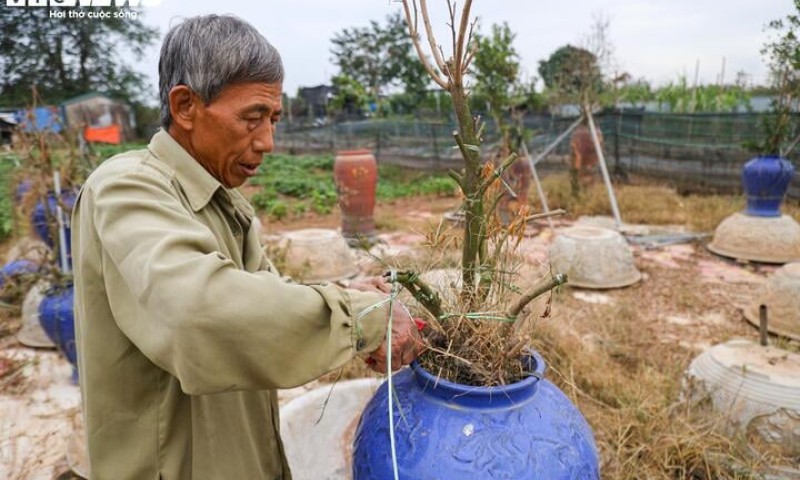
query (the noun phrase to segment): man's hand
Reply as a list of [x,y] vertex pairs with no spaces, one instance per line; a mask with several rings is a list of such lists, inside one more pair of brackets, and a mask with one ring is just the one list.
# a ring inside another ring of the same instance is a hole
[[[393,305],[392,332],[391,331],[392,349],[391,367],[394,372],[403,366],[411,363],[422,350],[423,346],[418,325],[411,317],[405,307],[396,300]],[[379,373],[385,373],[387,368],[387,344],[385,340],[376,350],[372,352],[366,360],[367,365],[373,370]]]
[[352,281],[345,287],[352,289],[363,291],[369,291],[387,294],[391,293],[391,285],[385,281],[383,277],[375,276],[376,277],[360,278]]

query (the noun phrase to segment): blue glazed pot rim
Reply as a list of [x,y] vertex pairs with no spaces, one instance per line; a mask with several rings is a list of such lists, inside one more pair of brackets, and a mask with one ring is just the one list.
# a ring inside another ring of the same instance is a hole
[[488,387],[461,384],[438,378],[424,368],[416,361],[412,362],[411,367],[417,384],[430,395],[461,405],[475,406],[475,402],[484,403],[488,401],[492,406],[503,406],[517,404],[530,398],[536,393],[538,382],[544,378],[546,365],[542,357],[535,351],[530,348],[521,360],[526,366],[529,373],[527,377],[520,381],[508,385]]

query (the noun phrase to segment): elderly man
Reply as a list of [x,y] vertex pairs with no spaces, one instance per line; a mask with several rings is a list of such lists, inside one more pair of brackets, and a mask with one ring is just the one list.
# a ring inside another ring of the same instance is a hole
[[74,210],[73,231],[79,364],[92,480],[160,480],[291,479],[279,435],[276,389],[301,385],[360,355],[378,370],[409,363],[417,353],[418,337],[413,322],[399,305],[394,307],[393,358],[386,360],[385,330],[389,311],[384,293],[343,289],[332,285],[303,286],[284,282],[262,252],[253,210],[235,188],[257,173],[263,154],[272,151],[274,129],[281,113],[282,64],[278,53],[252,26],[234,17],[213,15],[191,18],[172,28],[164,40],[159,65],[162,127],[145,150],[127,152],[103,163],[86,181]]

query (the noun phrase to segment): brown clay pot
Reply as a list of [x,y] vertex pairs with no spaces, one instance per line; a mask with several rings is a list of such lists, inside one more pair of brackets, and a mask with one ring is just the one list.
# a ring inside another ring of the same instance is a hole
[[[570,146],[571,146],[573,166],[580,172],[584,172],[593,167],[598,163],[598,157],[595,149],[590,130],[587,126],[581,125],[575,129],[571,137]],[[601,133],[598,131],[599,140],[602,147],[603,139]]]
[[342,233],[346,238],[371,237],[375,230],[374,213],[377,176],[377,169],[376,160],[369,150],[348,150],[336,152],[334,164],[334,178],[339,198],[339,205],[342,215]]

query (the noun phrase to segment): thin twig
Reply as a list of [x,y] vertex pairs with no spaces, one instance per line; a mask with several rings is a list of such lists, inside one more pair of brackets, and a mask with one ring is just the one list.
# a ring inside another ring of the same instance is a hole
[[501,178],[506,169],[510,167],[517,159],[518,157],[516,153],[512,153],[498,168],[494,170],[492,175],[484,180],[479,187],[479,191],[482,196],[492,183],[497,179]]
[[517,322],[519,322],[521,317],[518,317],[519,314],[526,305],[541,295],[551,290],[556,287],[567,283],[567,274],[556,274],[549,279],[544,280],[535,286],[520,297],[517,300],[508,311],[508,315],[511,317],[517,317]]
[[[445,63],[437,48],[437,43],[433,31],[427,6],[427,0],[420,0],[420,7],[427,38],[429,43],[430,49],[433,55],[434,60],[441,71],[448,79],[450,76]],[[446,83],[443,88],[448,89]],[[403,0],[405,4],[408,0]]]
[[[440,86],[447,91],[448,86],[446,81],[438,74],[428,60],[420,44],[420,36],[417,27],[417,10],[416,1],[414,1],[414,19],[411,18],[411,12],[408,5],[408,0],[404,0],[403,3],[406,22],[408,25],[410,35],[418,56],[429,76]],[[444,73],[444,67],[434,48],[434,57],[440,70]],[[426,7],[423,6],[423,17],[427,30],[429,26],[429,22],[427,15]],[[432,31],[427,31],[428,38],[432,41],[432,46],[436,40],[431,40]],[[424,0],[421,0],[424,6]]]
[[462,77],[464,73],[462,69],[465,58],[465,52],[464,52],[467,30],[470,23],[469,18],[471,8],[472,0],[465,0],[464,6],[462,7],[459,31],[457,37],[457,50],[454,51],[454,63],[456,72],[458,72],[459,77]]
[[526,222],[538,219],[551,217],[565,215],[566,211],[562,209],[553,210],[548,212],[535,214],[525,217]]
[[441,307],[441,300],[439,295],[434,291],[423,281],[419,277],[415,272],[397,272],[397,281],[412,294],[413,297],[437,319],[443,314]]

